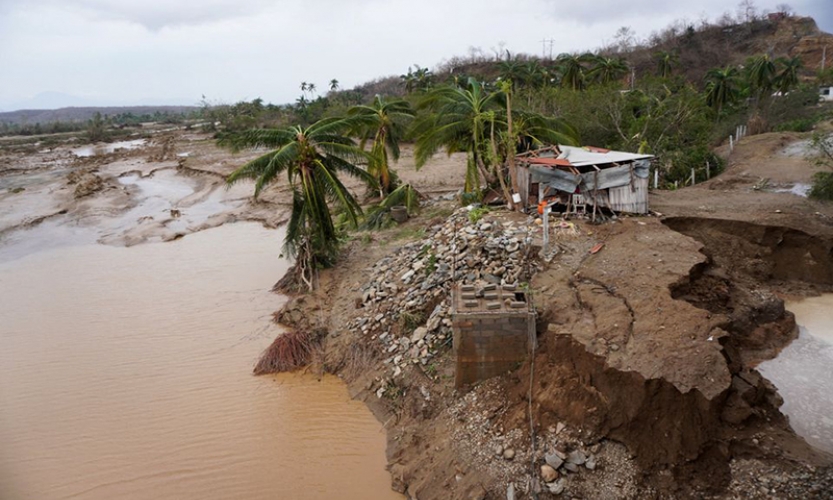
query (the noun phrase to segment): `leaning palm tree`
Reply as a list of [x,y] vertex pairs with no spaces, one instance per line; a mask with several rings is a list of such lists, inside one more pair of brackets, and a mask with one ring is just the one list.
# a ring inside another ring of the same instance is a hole
[[370,160],[368,164],[368,173],[374,177],[374,186],[378,187],[380,196],[384,197],[396,187],[392,181],[392,176],[390,168],[390,160],[398,161],[400,154],[399,144],[405,134],[407,124],[414,118],[414,112],[409,103],[401,99],[386,101],[381,97],[377,95],[372,104],[355,106],[349,109],[347,113],[347,121],[350,125],[353,133],[360,137],[361,141],[360,147],[364,151],[367,141],[371,141],[370,152]]
[[619,58],[605,57],[599,57],[593,58],[593,67],[587,73],[587,77],[603,85],[606,85],[621,80],[627,74],[629,69],[625,61]]
[[502,93],[486,91],[480,83],[473,78],[469,78],[465,88],[447,86],[437,87],[429,91],[420,103],[418,107],[426,111],[414,124],[413,133],[416,137],[415,152],[415,160],[417,168],[422,167],[432,155],[444,147],[448,154],[455,152],[467,152],[467,163],[465,189],[466,193],[475,193],[479,191],[481,173],[488,183],[494,182],[494,176],[489,172],[486,164],[489,153],[487,138],[489,122],[493,120],[492,112],[503,109]]
[[776,60],[776,61],[782,68],[775,78],[775,84],[782,95],[787,93],[799,83],[799,72],[803,66],[802,60],[798,57],[793,57],[789,59],[783,57]]
[[708,71],[705,78],[707,82],[706,91],[706,98],[707,104],[715,109],[718,116],[725,105],[730,104],[736,100],[739,96],[738,81],[738,71],[736,67],[728,66],[725,68],[714,68]]
[[271,151],[243,165],[227,177],[229,186],[247,178],[255,181],[254,197],[256,197],[281,174],[286,174],[292,193],[292,207],[284,244],[284,252],[297,260],[289,274],[291,284],[295,287],[305,286],[312,291],[315,286],[317,269],[331,265],[335,260],[339,246],[339,234],[331,214],[330,203],[336,204],[352,225],[356,227],[361,210],[357,202],[338,177],[340,172],[368,181],[369,175],[355,164],[366,160],[366,155],[343,132],[347,129],[343,119],[333,118],[319,121],[307,127],[296,126],[280,129],[255,129],[220,138],[220,144],[237,151],[246,148],[270,148]]

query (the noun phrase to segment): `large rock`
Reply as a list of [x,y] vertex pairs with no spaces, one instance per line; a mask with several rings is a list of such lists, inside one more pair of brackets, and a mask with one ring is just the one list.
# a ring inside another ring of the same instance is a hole
[[559,474],[556,469],[547,464],[541,465],[541,477],[545,482],[550,483],[558,479]]

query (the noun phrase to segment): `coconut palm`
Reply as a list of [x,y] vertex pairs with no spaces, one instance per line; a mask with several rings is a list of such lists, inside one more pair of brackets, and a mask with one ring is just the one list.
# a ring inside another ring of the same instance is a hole
[[418,107],[428,112],[415,122],[413,131],[416,137],[415,152],[416,167],[420,169],[435,152],[444,147],[448,154],[455,152],[467,152],[467,161],[465,192],[472,193],[480,190],[480,173],[490,183],[494,180],[485,163],[488,159],[487,130],[488,123],[493,117],[492,112],[503,109],[502,94],[487,92],[479,82],[473,78],[469,78],[465,88],[444,86],[435,88],[429,91]]
[[628,66],[625,61],[619,58],[605,57],[600,56],[592,58],[593,67],[587,73],[587,77],[601,84],[606,85],[621,80],[628,72]]
[[500,72],[500,77],[502,80],[506,80],[514,82],[519,82],[523,81],[525,67],[522,62],[516,58],[512,59],[511,54],[507,49],[506,54],[506,59],[502,61],[497,65]]
[[[514,154],[513,148],[521,137],[527,138],[532,133],[532,140],[547,143],[575,143],[561,123],[533,113],[513,112],[511,105],[506,108],[506,98],[511,96],[511,82],[502,83],[500,91],[488,92],[475,79],[470,78],[466,88],[444,87],[435,88],[427,94],[419,107],[433,113],[426,113],[415,122],[413,131],[416,138],[415,159],[418,169],[437,151],[443,148],[449,153],[467,152],[466,192],[476,192],[479,188],[481,174],[488,184],[494,184],[503,174],[497,164],[503,160],[495,151],[499,136],[510,136],[506,142],[511,145],[503,151],[506,156]],[[508,134],[509,124],[507,113],[512,114],[512,133]]]
[[350,124],[353,132],[361,138],[361,149],[364,150],[366,142],[371,140],[370,153],[370,160],[368,164],[368,173],[373,176],[382,196],[388,195],[395,186],[393,182],[390,167],[390,160],[398,161],[400,154],[399,143],[404,137],[407,124],[414,118],[414,112],[409,103],[401,99],[386,101],[381,97],[377,95],[371,105],[361,105],[350,108],[347,114],[347,120]]
[[331,79],[329,83],[329,87],[330,91],[336,91],[340,88],[339,86],[339,82],[338,80],[334,78],[335,79]]
[[583,90],[585,82],[585,70],[583,63],[589,58],[586,56],[579,56],[572,54],[560,54],[556,60],[561,74],[561,83],[562,87],[569,88],[573,90]]
[[739,97],[738,80],[738,72],[737,68],[730,66],[723,68],[714,68],[708,71],[705,78],[707,82],[706,93],[706,100],[708,105],[716,109],[718,116],[724,106],[733,102]]
[[799,57],[793,57],[791,58],[779,58],[776,61],[782,68],[775,78],[775,84],[782,95],[786,93],[799,84],[799,72],[804,65]]
[[522,76],[524,84],[529,87],[539,87],[543,85],[548,81],[549,77],[548,71],[541,63],[536,60],[532,60],[524,63],[522,70]]
[[674,52],[660,51],[654,54],[654,58],[656,62],[657,76],[664,78],[668,78],[672,73],[674,69],[679,63],[679,56]]
[[749,81],[750,85],[761,93],[772,91],[776,74],[776,67],[769,55],[762,55],[753,58],[749,70]]
[[339,235],[330,210],[330,202],[338,206],[350,224],[356,226],[362,209],[337,175],[343,173],[369,181],[369,175],[355,164],[366,159],[366,155],[348,138],[341,133],[347,129],[343,119],[332,118],[319,121],[307,127],[295,126],[279,129],[255,129],[222,138],[219,143],[236,151],[246,148],[271,148],[268,152],[238,168],[227,179],[229,186],[247,178],[255,181],[254,197],[256,197],[282,174],[286,174],[292,193],[292,207],[284,244],[286,254],[296,259],[294,270],[296,284],[314,288],[317,268],[331,265],[335,260],[339,245]]

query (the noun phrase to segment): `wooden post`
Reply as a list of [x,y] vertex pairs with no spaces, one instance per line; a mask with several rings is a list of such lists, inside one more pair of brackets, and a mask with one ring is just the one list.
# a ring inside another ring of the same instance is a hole
[[658,189],[658,169],[655,168],[654,171],[654,188],[655,190]]
[[549,206],[546,206],[543,211],[543,222],[542,226],[543,230],[543,252],[545,256],[548,252],[549,234],[549,216],[551,209]]
[[592,222],[595,223],[596,221],[597,202],[598,184],[598,180],[599,168],[594,165],[595,170],[594,175],[594,180],[593,201],[593,205]]
[[706,168],[707,180],[710,179],[710,164],[708,160],[706,162]]
[[695,174],[695,170],[693,167],[691,170],[691,184],[692,186],[695,185],[696,181]]
[[730,152],[732,152],[734,148],[734,143],[733,136],[731,135],[729,136],[730,144]]

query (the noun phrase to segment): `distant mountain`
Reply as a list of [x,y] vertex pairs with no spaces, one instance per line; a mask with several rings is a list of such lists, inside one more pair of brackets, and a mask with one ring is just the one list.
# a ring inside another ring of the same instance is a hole
[[64,107],[87,107],[105,104],[76,96],[59,92],[51,91],[40,93],[30,99],[23,101],[6,104],[4,104],[4,108],[11,110],[31,109],[32,110],[37,109],[42,110],[63,108]]
[[63,108],[121,107],[152,106],[176,106],[191,105],[197,101],[193,99],[179,98],[147,99],[126,101],[117,101],[85,98],[56,91],[47,91],[38,94],[32,98],[27,100],[9,103],[2,103],[2,109],[10,111],[21,110],[55,110]]
[[0,112],[0,123],[27,124],[61,122],[86,121],[93,117],[97,112],[103,115],[114,115],[124,113],[131,113],[135,115],[153,114],[157,112],[177,114],[195,111],[200,108],[193,106],[116,106],[112,107],[100,106],[90,106],[88,107],[67,107],[49,110],[37,109],[26,109],[8,112]]

